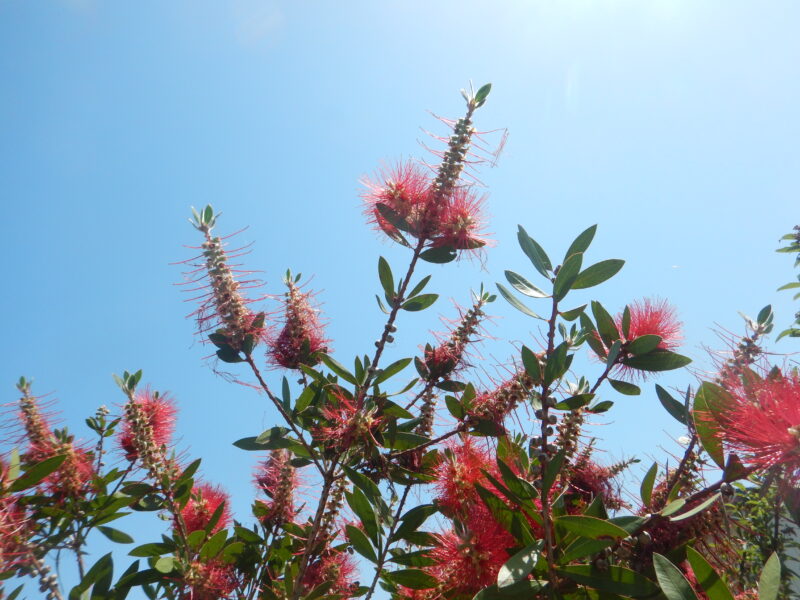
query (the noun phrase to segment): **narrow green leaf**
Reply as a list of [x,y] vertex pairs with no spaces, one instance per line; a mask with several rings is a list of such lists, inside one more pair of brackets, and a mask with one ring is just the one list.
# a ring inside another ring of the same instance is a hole
[[346,492],[345,494],[348,504],[353,512],[360,520],[366,533],[372,541],[374,545],[379,546],[379,530],[377,522],[377,518],[373,509],[363,492],[358,487],[354,487],[352,492]]
[[696,432],[703,448],[720,468],[724,470],[725,460],[720,433],[720,425],[712,409],[714,392],[705,382],[700,387],[695,395],[692,416]]
[[612,565],[602,570],[590,565],[571,565],[557,568],[557,573],[577,583],[602,592],[607,592],[633,598],[645,598],[653,596],[659,592],[658,586],[649,579],[627,568]]
[[439,247],[436,247],[426,250],[419,255],[421,259],[434,264],[445,264],[451,262],[456,259],[457,253],[455,249],[449,246],[443,246]]
[[611,386],[618,392],[625,395],[635,396],[641,394],[641,389],[634,384],[624,381],[611,379],[609,378],[608,380]]
[[[572,321],[579,317],[584,311],[587,305],[585,304],[574,309],[558,312],[564,319],[568,321]],[[574,290],[574,284],[573,287]]]
[[524,295],[534,298],[546,298],[550,296],[547,293],[541,290],[522,276],[512,271],[506,270],[504,273],[508,281],[516,290]]
[[505,588],[517,582],[524,580],[532,571],[538,561],[542,543],[541,541],[537,541],[521,550],[509,558],[500,569],[497,576],[497,584],[498,588]]
[[424,288],[431,279],[431,275],[427,275],[408,293],[408,297],[413,297],[419,294]]
[[758,587],[759,600],[777,600],[781,582],[781,568],[780,559],[774,551],[765,564],[760,575]]
[[675,399],[663,388],[657,384],[655,386],[658,399],[670,415],[681,423],[685,425],[688,423],[686,408],[684,404]]
[[661,516],[668,517],[676,513],[684,507],[687,502],[683,499],[676,499],[671,502],[664,507],[660,512]]
[[708,598],[708,600],[734,600],[733,596],[725,583],[719,576],[705,558],[690,546],[686,546],[686,555],[699,585]]
[[659,372],[673,370],[684,367],[693,362],[690,358],[665,350],[656,350],[646,354],[630,357],[622,361],[623,365],[639,370],[651,372]]
[[438,579],[424,571],[417,569],[402,569],[385,574],[385,577],[394,583],[412,589],[419,590],[435,588],[438,584]]
[[668,600],[698,600],[689,582],[680,570],[665,557],[657,553],[653,553],[653,564],[658,581],[664,594]]
[[404,369],[412,362],[412,358],[404,358],[396,361],[380,371],[379,375],[374,379],[374,384],[380,384]]
[[640,492],[643,505],[646,507],[650,506],[651,502],[655,479],[658,471],[658,465],[655,461],[647,472],[642,480],[640,488]]
[[594,539],[604,539],[608,538],[615,539],[623,538],[628,536],[628,532],[620,527],[606,520],[600,519],[595,517],[582,515],[566,515],[555,518],[555,523],[563,527],[567,530],[583,537]]
[[518,241],[521,248],[538,272],[548,279],[550,279],[549,271],[552,272],[552,266],[549,258],[543,248],[534,240],[530,237],[522,226],[519,226],[518,233]]
[[377,563],[378,559],[376,554],[366,535],[358,528],[352,525],[346,525],[346,535],[350,543],[357,552],[372,562]]
[[620,335],[613,318],[600,303],[596,301],[592,301],[591,308],[597,324],[597,330],[602,340],[606,347],[610,347],[614,341],[620,340]]
[[354,385],[358,384],[357,380],[353,374],[351,373],[340,363],[327,354],[321,354],[321,359],[326,366],[337,375],[346,381]]
[[646,354],[656,349],[662,340],[661,336],[648,334],[646,335],[639,336],[628,345],[628,351],[635,355]]
[[174,567],[174,557],[171,556],[167,557],[162,557],[157,560],[153,566],[154,569],[161,573],[167,574],[171,573]]
[[117,543],[126,544],[132,543],[135,541],[131,536],[124,532],[114,528],[106,526],[100,526],[96,528],[110,540]]
[[597,225],[595,224],[585,230],[575,238],[568,249],[564,257],[565,260],[575,253],[585,253],[588,249],[596,233]]
[[514,307],[521,312],[529,316],[538,319],[542,318],[531,310],[520,301],[500,283],[496,283],[498,289],[501,295]]
[[703,502],[691,509],[681,514],[670,518],[670,521],[681,521],[692,517],[701,512],[710,506],[720,498],[720,493],[714,494]]
[[558,301],[562,300],[568,293],[572,289],[573,285],[577,279],[582,265],[583,253],[576,253],[567,258],[559,270],[554,282],[553,293],[554,299]]
[[66,458],[66,455],[58,455],[43,460],[27,468],[20,477],[11,484],[8,489],[8,493],[15,493],[35,486],[48,476],[59,468]]
[[420,311],[432,305],[439,297],[437,294],[422,294],[405,301],[402,305],[402,309],[412,312]]
[[610,259],[596,263],[581,271],[572,286],[572,289],[583,289],[596,286],[608,280],[618,273],[626,261],[618,259]]
[[390,267],[387,261],[381,256],[378,262],[378,268],[379,278],[387,298],[393,298],[395,293],[393,275]]

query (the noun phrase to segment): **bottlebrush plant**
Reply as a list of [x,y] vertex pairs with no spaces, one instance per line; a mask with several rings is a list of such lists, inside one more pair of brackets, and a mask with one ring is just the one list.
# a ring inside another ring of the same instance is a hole
[[[216,357],[270,400],[282,422],[234,442],[241,450],[259,453],[251,518],[233,521],[228,493],[197,475],[200,462],[177,452],[173,443],[176,409],[170,397],[141,385],[141,370],[116,377],[125,404],[119,416],[102,407],[86,422],[98,440],[89,447],[55,425],[46,405],[24,377],[18,381],[17,431],[0,467],[0,568],[9,600],[24,591],[17,579],[31,577],[45,599],[124,599],[133,591],[153,599],[313,600],[322,598],[473,599],[483,600],[665,598],[669,600],[777,599],[785,573],[776,551],[760,558],[758,579],[737,576],[742,541],[748,534],[747,503],[737,502],[737,494],[751,494],[755,481],[797,515],[796,483],[800,477],[800,375],[765,363],[759,345],[772,328],[772,309],[764,308],[716,375],[679,399],[657,384],[652,395],[688,430],[683,456],[672,469],[653,464],[642,479],[637,501],[626,500],[617,477],[632,463],[601,464],[583,428],[587,418],[613,409],[612,394],[641,395],[643,381],[691,362],[678,352],[681,326],[672,307],[663,300],[636,299],[614,316],[598,301],[574,307],[570,292],[603,285],[624,266],[619,258],[584,264],[597,226],[582,231],[557,262],[521,226],[516,236],[533,269],[528,276],[509,271],[497,288],[504,300],[540,324],[544,339],[519,347],[504,380],[487,387],[475,376],[479,361],[473,351],[496,294],[480,288],[454,318],[451,330],[422,346],[417,357],[390,356],[395,334],[406,318],[433,305],[440,296],[427,290],[431,277],[416,274],[421,260],[442,265],[487,249],[482,197],[463,172],[476,162],[474,117],[492,89],[487,85],[464,94],[467,113],[453,123],[437,168],[421,162],[402,162],[365,181],[364,212],[379,232],[409,251],[399,278],[386,259],[379,257],[377,306],[387,317],[374,345],[349,368],[333,356],[314,297],[289,270],[279,310],[251,294],[257,283],[233,265],[212,206],[194,212],[192,222],[201,239],[185,283],[198,296],[197,329],[213,346]],[[131,511],[155,513],[165,521],[161,538],[132,548],[121,572],[117,552],[84,566],[87,536],[95,529],[120,545],[133,542],[120,524]],[[80,579],[73,587],[58,578],[50,565],[73,552]],[[584,374],[573,371],[574,356],[587,350],[594,358]],[[296,495],[301,481],[309,491],[302,505]],[[122,466],[106,467],[108,453],[118,456]]]

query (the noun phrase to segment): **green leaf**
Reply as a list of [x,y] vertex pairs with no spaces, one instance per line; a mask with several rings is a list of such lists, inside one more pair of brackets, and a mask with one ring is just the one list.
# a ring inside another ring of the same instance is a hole
[[524,295],[534,298],[546,298],[550,296],[538,288],[521,275],[518,274],[512,271],[506,270],[504,273],[508,281],[516,290]]
[[351,468],[345,466],[343,469],[348,478],[352,482],[362,490],[370,501],[374,504],[382,499],[378,486],[370,479],[366,476]]
[[583,407],[589,404],[594,397],[594,394],[582,394],[569,397],[556,404],[555,408],[559,410],[575,410]]
[[665,557],[657,553],[653,553],[653,563],[657,578],[662,590],[668,600],[698,600],[697,597],[688,581],[681,571]]
[[631,383],[619,380],[609,379],[608,380],[611,386],[618,392],[625,395],[635,396],[641,394],[641,389],[637,386]]
[[720,498],[720,494],[716,493],[698,505],[684,513],[670,518],[670,521],[681,521],[692,517],[706,509]]
[[445,403],[448,410],[453,417],[459,421],[463,419],[466,414],[466,411],[456,398],[452,396],[448,395],[445,398]]
[[451,262],[457,258],[457,252],[452,246],[442,246],[440,247],[436,247],[426,250],[419,255],[421,259],[434,264],[445,264]]
[[337,375],[346,381],[354,385],[358,384],[357,380],[353,374],[351,373],[340,363],[327,354],[321,354],[321,359],[323,363]]
[[235,363],[244,362],[244,360],[240,355],[238,351],[234,350],[231,346],[226,344],[218,349],[216,352],[216,356],[222,361],[226,363]]
[[221,528],[221,530],[212,535],[203,545],[200,550],[200,557],[202,561],[207,561],[217,556],[222,549],[227,539],[227,530]]
[[548,279],[550,279],[549,271],[552,272],[552,266],[549,258],[543,248],[534,240],[530,237],[522,226],[519,226],[518,233],[518,241],[521,248],[538,272]]
[[540,381],[542,376],[542,368],[536,355],[528,347],[523,345],[521,352],[521,357],[523,365],[527,374],[536,382]]
[[377,523],[377,518],[373,509],[363,492],[359,488],[355,487],[352,492],[346,492],[345,496],[348,504],[354,513],[360,520],[366,533],[372,541],[375,546],[379,546],[379,529]]
[[400,519],[400,525],[392,536],[392,541],[404,539],[409,535],[416,531],[430,516],[438,512],[437,506],[430,504],[424,504],[415,507],[406,512]]
[[413,297],[419,294],[424,288],[431,279],[431,275],[427,275],[408,293],[408,297]]
[[96,528],[110,540],[117,543],[126,544],[132,543],[135,541],[131,536],[124,532],[114,528],[106,526],[99,526]]
[[399,431],[393,436],[386,434],[385,447],[394,450],[402,451],[412,449],[431,440],[427,437],[409,432]]
[[607,592],[633,598],[645,598],[653,596],[659,592],[658,586],[646,577],[626,568],[612,565],[602,570],[598,569],[591,565],[571,565],[557,568],[557,573],[577,583],[602,592]]
[[623,360],[621,364],[636,369],[651,372],[659,372],[672,370],[684,367],[693,362],[690,358],[665,350],[656,350],[646,354],[637,356],[633,356]]
[[391,269],[387,261],[381,256],[378,262],[378,268],[379,278],[387,299],[393,298],[395,294],[393,277]]
[[582,265],[583,253],[578,253],[570,256],[559,269],[554,282],[553,293],[554,299],[558,301],[562,300],[572,288],[579,274]]
[[174,557],[171,556],[167,557],[161,557],[153,564],[153,568],[159,572],[164,574],[168,574],[172,572],[174,568]]
[[780,559],[774,551],[765,564],[760,575],[758,587],[759,600],[777,600],[781,582],[781,568]]
[[695,395],[692,416],[696,432],[703,448],[720,468],[724,470],[725,460],[720,434],[720,425],[716,417],[715,409],[719,403],[719,398],[713,385],[707,382],[703,382]]
[[11,484],[8,489],[8,493],[15,493],[35,486],[52,473],[57,470],[66,459],[66,455],[58,455],[43,460],[27,468],[22,475]]
[[649,334],[638,337],[628,345],[628,350],[630,353],[635,355],[646,354],[656,349],[662,340],[661,336]]
[[660,512],[661,516],[666,517],[670,516],[676,513],[684,507],[687,502],[683,499],[676,499],[671,502],[664,507]]
[[597,330],[606,347],[610,347],[614,341],[620,340],[620,335],[613,318],[611,316],[600,303],[596,301],[591,301],[591,308],[597,324]]
[[555,523],[563,528],[580,536],[592,539],[616,539],[623,538],[628,536],[628,532],[620,527],[608,521],[591,516],[579,515],[566,515],[555,518]]
[[128,552],[129,556],[138,557],[151,557],[160,556],[174,551],[175,547],[173,544],[159,543],[149,543],[147,544],[141,545]]
[[479,88],[474,97],[475,106],[479,107],[483,105],[488,97],[492,87],[492,83],[487,83]]
[[376,554],[366,535],[358,528],[352,525],[346,525],[346,535],[350,543],[357,552],[372,562],[377,563],[378,559]]
[[405,368],[412,362],[412,358],[405,358],[394,362],[385,368],[381,370],[375,379],[373,384],[380,384],[401,371]]
[[566,372],[569,366],[568,353],[570,345],[566,342],[561,342],[548,357],[544,370],[543,379],[544,384],[547,385],[563,376]]
[[401,308],[407,311],[414,312],[423,310],[433,304],[439,297],[437,294],[422,294],[404,302]]
[[537,319],[541,319],[541,317],[532,311],[514,296],[500,283],[496,283],[498,289],[501,295],[515,308],[521,312],[529,316]]
[[693,547],[686,546],[686,556],[691,566],[698,583],[707,596],[709,600],[734,600],[733,596],[725,583],[706,560],[703,556],[698,553]]
[[657,384],[655,386],[658,399],[670,415],[684,425],[688,424],[687,412],[684,404],[675,399],[663,388]]
[[572,289],[584,289],[598,285],[608,280],[618,273],[626,261],[618,259],[608,259],[594,264],[580,272],[572,286]]
[[565,260],[575,253],[585,253],[588,249],[596,233],[597,225],[595,224],[585,230],[575,238],[568,249],[564,257]]
[[504,588],[523,580],[530,574],[538,561],[542,543],[541,541],[537,541],[521,550],[512,556],[503,564],[498,573],[497,578],[497,584],[498,588]]
[[656,476],[658,471],[658,465],[655,461],[647,472],[642,480],[640,488],[640,492],[643,505],[646,507],[650,506],[652,497],[652,493]]
[[402,569],[385,574],[386,578],[396,584],[412,589],[418,590],[434,588],[439,584],[438,579],[429,574],[424,571],[417,569]]
[[615,543],[614,539],[591,539],[584,537],[578,537],[575,541],[568,545],[559,561],[563,565],[577,559],[596,554]]
[[613,405],[613,401],[605,400],[598,403],[592,406],[587,409],[591,412],[595,414],[600,414],[608,411]]
[[574,309],[558,312],[564,319],[568,321],[572,321],[579,317],[584,311],[587,305],[585,304]]

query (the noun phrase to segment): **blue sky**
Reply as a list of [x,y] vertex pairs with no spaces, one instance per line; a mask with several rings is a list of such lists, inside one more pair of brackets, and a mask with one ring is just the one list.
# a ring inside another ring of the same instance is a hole
[[[686,326],[684,350],[700,372],[713,369],[704,346],[722,347],[712,327],[742,332],[738,309],[752,314],[772,302],[779,326],[792,320],[791,296],[774,290],[792,278],[790,258],[774,253],[778,238],[797,222],[800,122],[800,43],[795,32],[800,9],[795,2],[591,1],[555,2],[277,2],[265,0],[111,3],[83,0],[40,3],[0,0],[0,176],[8,249],[1,254],[6,280],[0,302],[6,322],[0,374],[7,403],[15,399],[14,381],[22,374],[36,379],[35,390],[59,398],[63,421],[81,433],[83,420],[101,403],[116,407],[122,401],[110,374],[141,368],[153,388],[171,391],[180,403],[180,447],[204,460],[204,475],[233,492],[235,512],[244,519],[253,496],[249,475],[255,458],[229,445],[274,423],[275,416],[261,397],[225,382],[205,367],[180,290],[180,267],[168,264],[188,258],[198,238],[186,221],[190,207],[211,203],[223,212],[221,232],[249,227],[237,240],[256,243],[247,265],[264,271],[267,293],[280,293],[280,277],[287,267],[313,277],[338,359],[349,364],[356,352],[367,352],[380,331],[381,315],[375,306],[377,256],[382,253],[399,272],[407,256],[365,226],[357,181],[385,160],[425,155],[423,129],[445,132],[427,110],[452,118],[462,114],[460,87],[492,81],[493,93],[476,118],[479,129],[508,128],[509,139],[497,167],[479,173],[489,195],[490,230],[496,243],[484,262],[427,268],[442,299],[428,312],[403,318],[393,357],[411,356],[453,310],[446,298],[468,303],[469,289],[501,280],[504,268],[534,276],[514,237],[519,222],[555,257],[589,224],[600,226],[588,259],[626,258],[624,271],[604,286],[576,294],[576,304],[598,298],[613,312],[643,295],[669,298]],[[650,384],[640,398],[606,396],[620,401],[600,430],[609,459],[654,451],[653,441],[675,450],[670,438],[681,434],[657,404]],[[538,325],[499,300],[493,307],[492,340],[481,347],[484,377],[496,374],[494,364],[508,365],[516,352],[509,340],[533,345]],[[663,386],[695,383],[690,372],[661,378]],[[784,340],[774,350],[788,353],[797,349]]]

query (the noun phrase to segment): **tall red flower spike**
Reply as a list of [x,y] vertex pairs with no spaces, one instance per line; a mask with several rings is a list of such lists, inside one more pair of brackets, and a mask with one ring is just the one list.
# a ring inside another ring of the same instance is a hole
[[300,277],[292,278],[292,272],[288,272],[284,281],[288,289],[284,301],[285,308],[284,325],[277,337],[270,341],[270,347],[268,353],[269,359],[275,364],[288,369],[299,369],[301,364],[312,366],[319,362],[318,352],[328,352],[328,341],[325,337],[322,326],[319,321],[318,312],[312,307],[309,299],[311,294],[301,292],[296,284]]
[[237,269],[229,263],[230,259],[238,255],[236,250],[232,257],[226,250],[222,238],[211,234],[219,215],[214,213],[210,204],[200,212],[194,211],[193,225],[206,238],[202,245],[202,265],[186,261],[197,268],[185,274],[188,280],[184,284],[202,283],[201,287],[186,291],[205,290],[204,294],[197,298],[201,303],[200,308],[189,316],[196,317],[200,334],[212,331],[208,338],[221,350],[217,353],[223,360],[227,358],[234,359],[229,353],[236,355],[241,352],[249,355],[253,349],[267,335],[264,313],[257,313],[250,309],[250,304],[255,301],[247,298],[243,292],[244,288],[257,288],[263,283],[255,279],[240,281],[237,276],[251,273]]
[[181,511],[181,516],[186,527],[187,534],[198,530],[204,530],[211,522],[213,516],[219,507],[224,506],[220,517],[212,528],[210,533],[214,533],[228,526],[232,520],[229,509],[230,503],[227,493],[218,486],[213,486],[207,483],[202,483],[195,486],[192,490],[190,499]]
[[148,441],[137,440],[136,428],[127,414],[123,420],[118,439],[119,446],[125,452],[127,460],[134,461],[138,459],[144,447],[151,443],[158,448],[169,445],[174,431],[177,409],[172,398],[167,395],[147,390],[137,395],[135,401],[139,408],[147,429],[146,436]]
[[576,495],[580,501],[581,507],[585,507],[595,498],[599,497],[605,506],[614,510],[618,510],[623,507],[624,503],[617,489],[613,484],[614,474],[612,468],[601,466],[587,456],[580,455],[574,466],[569,468],[567,494]]
[[732,451],[737,452],[744,463],[759,469],[765,469],[778,465],[786,466],[789,481],[800,481],[800,376],[795,372],[789,375],[778,373],[769,375],[763,379],[752,372],[740,378],[729,378],[724,385],[731,394],[732,404],[721,416],[723,441]]
[[493,390],[482,393],[475,398],[468,412],[470,417],[490,420],[501,426],[507,415],[511,413],[533,388],[534,384],[533,379],[524,371],[520,371],[508,380],[502,383]]
[[476,250],[485,246],[487,242],[485,235],[482,231],[485,226],[485,219],[482,213],[483,198],[477,196],[471,188],[465,187],[459,187],[454,190],[447,204],[442,211],[433,244],[435,247],[444,246],[449,246],[457,250]]
[[273,450],[269,458],[260,464],[255,477],[257,485],[269,498],[268,502],[257,501],[265,508],[266,512],[261,521],[266,525],[281,524],[292,520],[297,512],[294,505],[294,493],[298,484],[298,476],[296,470],[290,463],[291,455],[286,449]]
[[334,390],[328,395],[328,403],[319,411],[329,424],[315,428],[314,437],[318,440],[340,450],[346,449],[360,443],[371,445],[377,444],[373,434],[383,421],[383,417],[375,418],[374,410],[366,410],[362,407],[356,406],[352,400],[342,393]]
[[652,300],[646,298],[640,302],[636,301],[629,305],[630,321],[627,335],[624,331],[622,313],[615,318],[617,327],[626,341],[632,341],[643,335],[657,335],[662,338],[657,348],[664,350],[673,350],[678,347],[681,341],[681,324],[676,315],[675,309],[665,300]]
[[478,446],[471,437],[467,437],[460,443],[451,443],[435,469],[435,496],[438,502],[449,514],[454,516],[465,515],[473,505],[482,503],[475,488],[475,484],[479,483],[485,487],[492,488],[482,470],[499,476],[495,461],[490,451],[485,447]]
[[426,239],[439,229],[439,212],[436,208],[431,191],[431,179],[423,166],[412,162],[406,162],[381,170],[374,180],[364,179],[366,190],[362,195],[369,220],[390,237],[395,239],[399,233],[398,229],[384,215],[394,215],[406,223],[408,233],[414,237]]
[[437,545],[429,555],[437,562],[437,566],[432,569],[444,589],[472,595],[484,588],[495,583],[499,569],[509,558],[508,549],[515,546],[514,538],[500,525],[494,520],[486,507],[481,503],[473,506],[465,517],[462,526],[437,536]]
[[234,567],[216,560],[208,562],[192,562],[183,578],[188,588],[181,593],[181,600],[219,600],[228,599],[235,590],[238,584]]
[[355,581],[357,567],[351,555],[344,552],[327,549],[307,570],[303,581],[305,590],[311,591],[320,584],[330,582],[327,594],[336,594],[343,598],[352,598],[357,588]]

